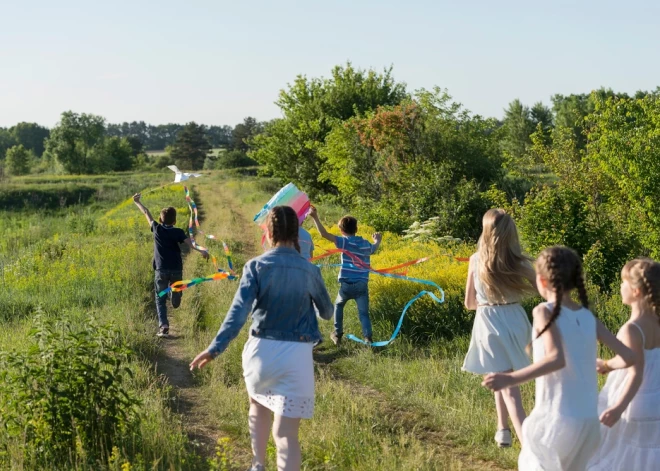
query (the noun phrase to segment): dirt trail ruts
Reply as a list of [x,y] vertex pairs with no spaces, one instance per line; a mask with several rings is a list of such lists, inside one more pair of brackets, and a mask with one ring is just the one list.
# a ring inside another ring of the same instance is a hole
[[[184,345],[182,333],[177,331],[176,323],[172,324],[169,338],[162,340],[160,350],[155,360],[156,372],[166,378],[168,383],[174,388],[176,398],[173,409],[181,418],[184,429],[191,441],[199,446],[201,455],[205,457],[213,457],[218,439],[228,436],[212,425],[205,407],[205,400],[190,371],[189,364],[192,359]],[[239,229],[235,233],[242,245],[244,253],[250,256],[254,255],[257,249],[257,245],[251,236],[253,229],[250,222],[245,218],[241,212],[235,209],[237,202],[228,195],[223,195],[223,203],[225,208],[229,207],[230,215],[233,225],[238,225]],[[205,189],[203,184],[195,187],[195,200],[200,210],[200,216],[210,217],[209,209],[205,210],[203,203],[205,193],[211,190]],[[239,449],[233,444],[233,459],[247,466],[251,459],[251,451],[247,449]],[[171,317],[176,311],[172,310],[168,303],[168,313]],[[217,186],[213,195],[217,198]]]
[[[218,439],[226,435],[211,426],[204,406],[205,401],[190,372],[188,366],[190,359],[185,351],[175,325],[171,331],[171,337],[163,342],[162,350],[157,359],[157,372],[165,376],[176,391],[177,401],[174,410],[182,416],[183,425],[189,437],[199,444],[203,455],[212,456]],[[398,408],[381,392],[364,384],[342,377],[332,366],[333,354],[326,351],[315,352],[315,363],[336,381],[343,382],[358,394],[370,397],[378,404],[382,415],[387,417],[389,425],[394,429],[400,429],[427,444],[429,448],[437,449],[440,455],[451,456],[465,465],[466,469],[500,471],[505,469],[492,462],[474,458],[459,450],[442,431],[426,426],[420,412]],[[251,258],[261,250],[253,237],[253,228],[249,219],[243,214],[241,206],[226,192],[222,192],[223,204],[228,207],[232,223],[239,227],[235,234],[242,245],[244,255]],[[251,450],[237,449],[238,454],[232,457],[247,465],[251,457]],[[197,191],[198,207],[204,199],[205,190],[202,186]],[[218,187],[214,196],[217,197]]]

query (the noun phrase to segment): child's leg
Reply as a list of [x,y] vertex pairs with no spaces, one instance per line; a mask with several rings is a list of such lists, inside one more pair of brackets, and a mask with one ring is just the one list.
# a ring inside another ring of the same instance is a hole
[[509,416],[505,402],[501,391],[494,392],[494,395],[497,414],[497,430],[509,429]]
[[368,282],[363,282],[355,283],[355,298],[358,309],[359,319],[362,327],[363,337],[371,339],[372,337],[372,326],[369,314],[369,299]]
[[267,447],[272,418],[272,414],[270,410],[252,399],[250,399],[249,420],[249,427],[251,438],[253,454],[253,465],[259,464],[265,467]]
[[160,297],[159,298],[158,293],[166,289],[169,285],[168,276],[158,271],[155,271],[155,296],[157,315],[158,315],[159,327],[165,326],[169,326],[167,315],[166,296]]
[[522,445],[522,424],[526,417],[526,414],[523,407],[521,395],[519,386],[515,386],[501,391],[508,412],[511,418],[511,421],[514,427],[519,440]]
[[275,415],[275,420],[273,426],[273,436],[277,450],[277,463],[278,471],[299,471],[301,466],[301,450],[298,435],[301,419],[296,419]]
[[[176,309],[180,306],[182,296],[183,292],[171,292],[171,299],[172,307]],[[169,283],[171,284],[182,280],[182,272],[173,272],[169,277]]]
[[337,297],[335,301],[334,316],[334,325],[335,333],[340,337],[343,333],[343,323],[344,307],[346,303],[349,299],[345,291],[345,287],[344,283],[340,283],[340,288]]

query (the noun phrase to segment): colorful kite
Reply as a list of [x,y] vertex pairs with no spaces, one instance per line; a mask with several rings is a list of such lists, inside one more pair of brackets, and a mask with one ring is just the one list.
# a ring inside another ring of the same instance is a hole
[[308,214],[311,208],[310,200],[306,194],[298,189],[293,183],[289,183],[277,192],[254,218],[254,222],[263,227],[269,211],[276,206],[288,206],[294,209],[298,215],[299,223],[302,223]]

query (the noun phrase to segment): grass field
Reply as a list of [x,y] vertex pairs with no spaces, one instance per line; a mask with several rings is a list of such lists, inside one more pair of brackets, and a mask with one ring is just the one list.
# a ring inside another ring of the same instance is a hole
[[[117,330],[116,341],[132,350],[122,363],[130,372],[119,386],[137,401],[134,416],[105,450],[92,449],[82,424],[72,424],[72,436],[58,443],[50,415],[34,416],[11,401],[0,399],[4,431],[0,436],[0,469],[51,469],[39,457],[56,456],[60,469],[246,469],[250,457],[247,424],[247,397],[242,380],[241,353],[248,329],[208,368],[193,376],[187,373],[186,364],[209,343],[220,325],[236,289],[237,281],[210,282],[184,292],[182,307],[170,314],[174,338],[157,342],[151,264],[152,242],[147,224],[128,197],[138,190],[162,185],[164,173],[93,177],[46,177],[16,179],[0,190],[0,196],[13,204],[0,214],[0,262],[5,287],[0,293],[0,350],[29,353],[38,343],[45,352],[51,347],[31,332],[46,318],[78,331],[109,323]],[[492,395],[478,385],[481,379],[460,370],[469,339],[473,316],[461,306],[467,266],[453,257],[470,255],[474,248],[468,245],[441,246],[406,242],[394,234],[385,234],[382,248],[371,260],[379,268],[433,254],[433,259],[410,270],[409,276],[431,279],[444,288],[447,300],[441,306],[428,299],[419,300],[409,311],[399,338],[388,347],[374,350],[348,342],[338,349],[329,340],[332,322],[321,322],[325,340],[315,352],[317,391],[315,417],[301,426],[304,470],[373,470],[514,469],[519,447],[501,451],[494,445],[495,414]],[[260,231],[251,218],[280,186],[269,180],[237,177],[218,172],[191,182],[193,195],[199,207],[204,230],[229,244],[238,270],[250,258],[261,253]],[[406,301],[423,288],[406,282],[372,276],[370,286],[375,340],[388,339]],[[186,227],[188,213],[181,185],[173,185],[145,195],[144,202],[155,215],[162,206],[174,205],[179,213],[178,226]],[[89,188],[86,198],[41,209],[25,203],[25,194],[48,195]],[[594,293],[595,309],[611,327],[620,324],[625,314],[618,299]],[[185,256],[184,277],[211,274],[212,266],[194,253]],[[320,205],[319,213],[329,228],[343,215],[341,208]],[[346,332],[360,333],[355,304],[349,304],[345,314]],[[331,298],[337,293],[336,269],[322,269]],[[532,385],[523,387],[526,410],[532,410]],[[223,264],[221,247],[208,240],[211,250]],[[330,247],[312,230],[317,247]],[[269,448],[269,467],[273,470],[275,449]],[[361,225],[359,233],[368,236],[372,229]],[[6,427],[9,414],[19,426]],[[33,382],[48,382],[48,373]],[[21,383],[16,381],[5,386],[6,391]]]

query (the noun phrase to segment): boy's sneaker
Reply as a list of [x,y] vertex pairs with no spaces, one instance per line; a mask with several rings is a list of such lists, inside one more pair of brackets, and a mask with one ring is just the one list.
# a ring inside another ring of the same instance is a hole
[[332,332],[330,338],[331,336],[331,339],[336,346],[339,346],[341,343],[342,338],[342,334],[337,334],[336,332]]
[[158,337],[163,338],[167,338],[169,335],[169,326],[162,326],[159,328],[159,332],[157,334]]
[[181,303],[182,296],[183,292],[170,292],[171,298],[170,298],[172,306],[175,309],[179,307]]
[[372,346],[371,345],[373,342],[372,337],[365,337],[365,342],[367,342],[368,346]]
[[511,430],[507,429],[503,429],[497,431],[495,435],[495,440],[499,447],[502,448],[510,447],[512,442]]

